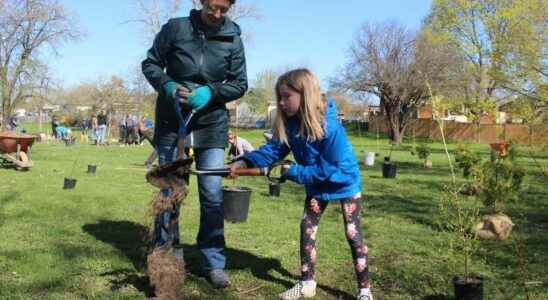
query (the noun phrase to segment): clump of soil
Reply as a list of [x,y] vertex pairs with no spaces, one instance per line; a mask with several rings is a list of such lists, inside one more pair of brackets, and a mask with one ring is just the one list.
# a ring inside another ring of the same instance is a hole
[[[188,178],[190,171],[191,159],[187,160],[179,160],[169,165],[156,167],[146,174],[146,178],[149,183],[159,188],[161,190],[154,194],[151,201],[149,213],[149,218],[153,220],[161,213],[167,211],[175,212],[185,198],[188,194]],[[183,286],[185,278],[185,268],[184,263],[175,257],[171,247],[157,247],[147,256],[147,268],[151,286],[155,289],[155,297],[152,299],[165,300],[179,300],[183,298]],[[154,234],[154,223],[150,223],[149,237],[152,238]],[[170,227],[175,228],[179,219],[174,218],[171,222]],[[170,191],[167,196],[161,191],[168,188]]]
[[151,299],[164,300],[179,300],[183,299],[183,286],[185,278],[184,264],[175,258],[170,251],[172,249],[159,247],[154,249],[152,253],[147,256],[147,268],[151,286],[153,286],[155,291],[155,296]]

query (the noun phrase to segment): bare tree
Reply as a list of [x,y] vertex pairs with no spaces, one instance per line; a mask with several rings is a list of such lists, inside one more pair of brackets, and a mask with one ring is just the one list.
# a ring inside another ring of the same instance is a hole
[[133,100],[139,108],[139,111],[148,114],[152,114],[154,110],[155,100],[155,91],[151,87],[141,70],[140,64],[135,64],[137,65],[132,66],[130,70],[126,80],[128,89],[128,94]]
[[272,70],[267,69],[259,73],[256,77],[254,81],[254,87],[249,90],[244,96],[241,100],[242,103],[246,103],[254,113],[259,114],[263,114],[267,111],[268,105],[276,103],[275,88],[276,81],[279,74]]
[[47,65],[35,66],[32,80],[27,83],[27,93],[24,95],[28,97],[24,104],[33,110],[38,112],[38,117],[39,132],[43,132],[43,109],[46,103],[50,103],[51,101],[52,91],[59,88],[56,81],[53,77]]
[[127,21],[124,23],[133,22],[141,23],[143,31],[143,36],[144,40],[147,44],[151,42],[160,30],[162,25],[167,22],[167,20],[176,16],[182,5],[182,0],[136,0],[136,8],[137,18],[132,20]]
[[401,143],[403,135],[412,117],[420,106],[427,100],[428,93],[425,83],[427,79],[431,82],[442,82],[441,80],[447,73],[448,66],[458,61],[455,57],[451,57],[451,52],[430,45],[417,34],[394,22],[373,25],[365,24],[359,31],[356,39],[350,49],[350,60],[344,69],[341,77],[334,79],[332,83],[334,87],[348,90],[355,93],[367,93],[377,96],[390,124],[392,142]]
[[0,4],[0,98],[2,105],[2,111],[3,121],[0,127],[5,128],[7,120],[15,106],[28,95],[24,94],[32,88],[28,87],[38,74],[35,70],[40,64],[40,54],[48,48],[55,53],[62,42],[74,40],[82,35],[78,30],[75,22],[67,13],[62,5],[57,0],[2,0]]
[[[124,22],[124,23],[135,22],[140,23],[144,32],[143,38],[145,43],[149,44],[160,30],[162,25],[166,23],[169,19],[177,16],[184,4],[182,0],[137,0],[136,7],[137,18],[135,19]],[[253,4],[249,4],[238,2],[236,2],[229,11],[229,16],[233,21],[248,20],[258,20],[262,17],[257,7]],[[191,7],[195,9],[201,9],[201,0],[186,0]],[[243,35],[244,39],[248,38],[253,34],[247,30]]]

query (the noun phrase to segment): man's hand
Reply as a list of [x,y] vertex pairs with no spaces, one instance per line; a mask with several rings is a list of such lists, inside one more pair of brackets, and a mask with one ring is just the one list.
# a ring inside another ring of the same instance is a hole
[[187,110],[191,110],[192,108],[188,100],[188,99],[192,93],[187,88],[180,86],[175,92],[176,99],[178,100],[182,109]]
[[191,94],[187,95],[186,99],[188,100],[188,103],[194,110],[199,111],[203,108],[209,103],[212,98],[213,94],[211,88],[208,86],[204,85],[197,88],[193,90]]
[[167,100],[174,104],[178,101],[180,102],[181,108],[186,109],[190,109],[188,102],[188,97],[192,94],[189,90],[183,86],[173,81],[169,81],[164,84],[164,90],[166,97],[167,95]]

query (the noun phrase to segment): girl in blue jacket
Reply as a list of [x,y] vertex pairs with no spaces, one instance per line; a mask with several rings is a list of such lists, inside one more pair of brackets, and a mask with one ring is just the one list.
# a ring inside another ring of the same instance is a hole
[[316,238],[320,217],[330,201],[341,202],[347,239],[351,248],[358,284],[358,300],[372,300],[368,272],[368,249],[362,238],[360,221],[361,197],[361,183],[358,163],[343,126],[338,122],[336,106],[332,99],[322,97],[319,81],[308,69],[297,69],[288,72],[279,77],[276,85],[277,113],[274,128],[274,138],[257,150],[249,153],[230,165],[231,170],[247,167],[267,167],[287,156],[291,151],[297,163],[282,166],[282,176],[297,183],[305,185],[306,195],[303,218],[301,222],[301,233],[300,246],[302,279],[295,286],[279,295],[281,300],[314,297],[316,288],[315,274],[316,256]]

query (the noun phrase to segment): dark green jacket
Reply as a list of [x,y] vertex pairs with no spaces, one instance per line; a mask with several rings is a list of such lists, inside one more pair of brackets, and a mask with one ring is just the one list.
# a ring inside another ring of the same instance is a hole
[[194,147],[226,147],[229,118],[225,103],[239,98],[243,96],[248,86],[244,48],[240,37],[241,31],[238,25],[227,17],[221,26],[217,28],[212,28],[205,25],[200,18],[200,11],[192,10],[189,17],[170,19],[162,28],[155,38],[152,48],[147,52],[147,57],[142,63],[142,71],[149,82],[159,94],[156,105],[156,122],[154,140],[156,144],[170,145],[174,143],[177,137],[178,124],[174,106],[165,97],[163,86],[166,82],[173,81],[192,89],[202,85],[207,85],[213,90],[213,97],[206,107],[195,114],[189,125],[189,131],[193,132]]

